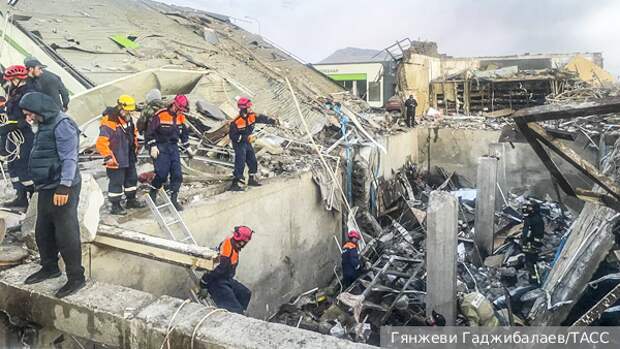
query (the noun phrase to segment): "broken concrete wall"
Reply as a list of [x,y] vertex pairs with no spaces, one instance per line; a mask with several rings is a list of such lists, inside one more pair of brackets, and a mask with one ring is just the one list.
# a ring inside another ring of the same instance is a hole
[[[198,201],[186,206],[183,217],[198,243],[203,246],[215,247],[232,232],[235,225],[248,225],[256,232],[250,244],[241,253],[237,275],[238,279],[253,290],[253,299],[250,305],[249,314],[260,318],[272,312],[295,295],[327,282],[333,277],[333,269],[339,262],[340,255],[333,236],[340,236],[341,218],[338,212],[326,211],[322,203],[317,185],[313,182],[311,173],[307,172],[298,175],[266,181],[262,187],[254,188],[242,193],[226,193]],[[92,257],[92,275],[95,280],[112,283],[145,291],[158,295],[185,297],[190,286],[186,272],[180,268],[106,249],[95,248]],[[147,213],[144,220],[132,220],[123,224],[123,228],[160,235],[156,222]]]
[[[439,166],[450,172],[454,171],[458,174],[468,179],[472,185],[476,184],[476,174],[479,157],[490,154],[489,144],[497,143],[501,132],[495,131],[464,129],[438,129],[436,133],[433,129],[423,128],[416,128],[418,148],[417,161],[418,165],[424,168],[427,166],[429,130],[430,130],[430,144],[431,166]],[[514,149],[509,145],[505,146],[506,152],[504,161],[506,185],[507,188],[530,187],[534,195],[542,197],[547,194],[556,199],[550,175],[538,157],[527,143],[514,143]],[[590,181],[578,171],[557,157],[551,156],[559,167],[571,182],[581,186],[587,187],[591,186]],[[592,151],[585,150],[580,146],[572,146],[576,151],[590,160],[596,156]],[[575,209],[583,207],[579,200],[571,198],[566,198],[566,204]]]
[[399,169],[409,160],[416,161],[418,150],[418,142],[417,131],[414,129],[405,132],[396,134],[383,136],[379,141],[385,148],[387,152],[385,153],[379,151],[379,169],[377,177],[383,176],[387,180],[392,178],[393,173]]
[[403,97],[414,95],[418,104],[416,111],[416,115],[423,115],[429,107],[429,88],[430,82],[441,75],[441,70],[440,59],[438,58],[415,54],[410,54],[403,62],[400,69],[399,83],[400,91]]

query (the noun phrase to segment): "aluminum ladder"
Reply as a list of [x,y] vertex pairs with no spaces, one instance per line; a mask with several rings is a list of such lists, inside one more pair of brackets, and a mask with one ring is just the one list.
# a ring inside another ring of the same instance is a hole
[[[163,198],[164,203],[159,205],[153,201],[150,195],[146,194],[146,201],[160,228],[171,240],[187,244],[198,245],[178,211],[173,204],[170,198],[163,188],[159,188],[157,198]],[[204,298],[199,297],[195,290],[191,288],[190,292],[194,301],[209,306],[215,306],[214,302],[208,296]],[[188,267],[187,270],[195,285],[200,289],[200,281],[201,277],[198,273],[195,268]],[[172,228],[177,227],[177,229]]]

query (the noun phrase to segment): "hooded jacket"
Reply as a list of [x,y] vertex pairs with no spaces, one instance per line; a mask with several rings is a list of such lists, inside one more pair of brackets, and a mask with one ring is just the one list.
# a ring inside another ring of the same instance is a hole
[[79,129],[77,125],[68,115],[60,111],[60,108],[51,97],[39,92],[34,92],[24,95],[19,104],[20,108],[35,113],[43,119],[39,122],[29,163],[29,170],[35,185],[36,190],[54,189],[60,185],[70,187],[80,182],[80,176],[77,164],[79,149]]

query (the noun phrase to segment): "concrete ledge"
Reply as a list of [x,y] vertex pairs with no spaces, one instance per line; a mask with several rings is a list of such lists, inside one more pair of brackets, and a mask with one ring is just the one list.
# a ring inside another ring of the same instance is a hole
[[278,348],[327,348],[348,349],[373,347],[282,325],[271,323],[221,311],[214,312],[196,329],[204,317],[215,310],[195,303],[186,303],[175,318],[171,321],[183,301],[177,298],[164,296],[159,298],[147,293],[119,286],[91,281],[82,291],[63,299],[57,299],[52,294],[65,282],[64,277],[34,285],[24,285],[23,280],[31,273],[38,269],[39,265],[27,264],[10,269],[0,273],[0,310],[47,327],[52,327],[60,331],[107,345],[130,348],[160,349],[169,326],[174,328],[169,337],[170,348],[190,348],[193,334],[196,330],[194,348],[245,348],[249,349]]

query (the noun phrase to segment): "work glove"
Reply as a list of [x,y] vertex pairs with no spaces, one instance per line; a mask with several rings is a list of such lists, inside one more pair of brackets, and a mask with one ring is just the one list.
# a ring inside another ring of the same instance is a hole
[[253,135],[249,135],[248,138],[248,142],[250,143],[254,143],[257,137],[256,136],[252,134]]
[[280,126],[281,124],[280,120],[278,119],[273,119],[273,125],[276,126]]
[[157,146],[152,146],[150,150],[150,155],[153,159],[157,159],[158,156],[160,152]]
[[54,206],[63,206],[67,204],[69,199],[70,189],[71,188],[64,185],[59,185],[56,189],[56,190],[53,197],[53,202]]
[[108,156],[104,158],[104,162],[106,166],[111,167],[118,167],[118,163],[113,156]]

